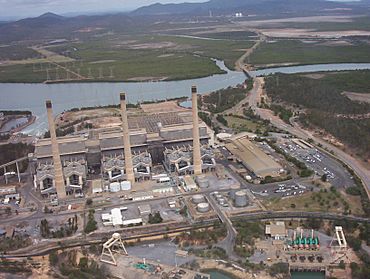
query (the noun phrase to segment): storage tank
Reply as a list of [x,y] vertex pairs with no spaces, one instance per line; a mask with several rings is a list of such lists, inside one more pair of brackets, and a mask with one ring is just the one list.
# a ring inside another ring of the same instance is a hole
[[202,175],[203,176],[198,176],[196,179],[197,183],[200,188],[205,188],[209,187],[209,182],[208,178]]
[[129,181],[124,181],[120,182],[120,187],[122,191],[126,191],[131,190],[131,182]]
[[221,203],[225,203],[225,199],[223,198],[221,198],[217,200],[219,201],[217,202]]
[[197,208],[198,212],[203,213],[204,213],[208,212],[210,208],[208,203],[199,203],[197,206]]
[[235,199],[235,193],[240,190],[240,186],[235,184],[233,186],[232,184],[230,191],[230,195],[231,199]]
[[119,192],[121,190],[121,186],[119,182],[112,182],[114,183],[110,183],[109,188],[110,192]]
[[237,191],[235,194],[235,206],[239,207],[243,207],[247,205],[247,195],[245,191]]
[[195,195],[193,195],[192,199],[193,203],[197,204],[202,203],[205,201],[205,197],[203,195],[197,194]]

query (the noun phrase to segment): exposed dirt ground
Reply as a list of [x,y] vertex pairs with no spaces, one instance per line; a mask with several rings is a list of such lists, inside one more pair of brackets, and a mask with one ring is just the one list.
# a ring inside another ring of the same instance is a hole
[[146,113],[156,113],[169,112],[184,111],[188,111],[188,109],[184,108],[179,106],[176,101],[166,101],[159,104],[143,104],[141,105],[141,109]]
[[134,49],[157,49],[168,48],[172,48],[177,46],[178,45],[172,42],[161,42],[159,43],[149,43],[137,44],[129,46],[129,48]]
[[265,20],[245,21],[241,21],[242,24],[248,26],[256,26],[269,25],[277,23],[298,22],[340,22],[344,23],[347,22],[351,22],[353,17],[351,16],[309,16],[307,17],[297,17],[289,18],[275,19]]
[[346,92],[341,93],[343,94],[349,98],[353,101],[363,102],[370,103],[370,93],[364,93]]
[[325,77],[327,75],[325,74],[306,74],[301,76],[313,79],[320,79]]
[[339,38],[345,36],[370,36],[370,31],[351,30],[347,31],[317,31],[313,29],[305,29],[285,28],[272,28],[268,29],[261,29],[260,31],[265,35],[271,37],[300,38],[304,37],[321,38]]

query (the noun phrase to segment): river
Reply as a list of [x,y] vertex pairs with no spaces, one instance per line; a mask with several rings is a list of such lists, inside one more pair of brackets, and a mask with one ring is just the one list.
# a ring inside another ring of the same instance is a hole
[[[210,92],[230,86],[236,85],[244,81],[246,77],[243,73],[229,70],[222,61],[216,60],[216,64],[222,69],[226,71],[226,74],[219,74],[208,77],[189,80],[175,81],[143,82],[120,82],[76,83],[48,84],[0,83],[0,109],[9,110],[30,110],[37,118],[35,123],[26,128],[23,132],[31,134],[42,134],[47,128],[45,104],[45,100],[50,99],[53,103],[54,113],[58,113],[75,107],[98,106],[119,103],[119,92],[125,91],[129,102],[133,103],[146,100],[155,100],[186,96],[190,96],[190,89],[192,85],[197,85],[200,94]],[[328,64],[284,67],[259,70],[251,72],[251,76],[267,75],[278,72],[288,73],[347,70],[366,69],[370,69],[370,63],[361,63],[359,64]]]

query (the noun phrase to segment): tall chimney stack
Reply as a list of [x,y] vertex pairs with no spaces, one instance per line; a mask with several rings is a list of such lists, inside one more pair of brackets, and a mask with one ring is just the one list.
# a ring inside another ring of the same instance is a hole
[[127,180],[131,182],[133,184],[135,181],[135,175],[134,177],[132,158],[130,140],[128,121],[127,117],[126,102],[126,94],[121,92],[120,97],[121,112],[122,122],[123,134],[124,150],[125,164],[126,176]]
[[194,175],[198,175],[202,174],[201,159],[200,145],[199,130],[198,112],[197,101],[197,90],[196,86],[192,86],[192,104],[193,124],[193,159]]
[[52,152],[54,167],[54,173],[55,171],[54,177],[55,185],[58,197],[58,199],[65,199],[66,197],[66,192],[63,171],[60,157],[59,146],[57,140],[57,139],[54,120],[52,108],[52,104],[50,100],[47,100],[46,103],[47,114],[50,133]]

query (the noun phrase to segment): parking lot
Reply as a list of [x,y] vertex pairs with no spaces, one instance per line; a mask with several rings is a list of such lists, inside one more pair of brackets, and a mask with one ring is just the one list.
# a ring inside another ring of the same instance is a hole
[[259,185],[260,187],[259,189],[254,187],[252,191],[252,193],[261,197],[281,197],[296,196],[301,195],[309,191],[311,191],[312,185],[308,185],[307,183],[297,183],[289,181],[290,182],[274,184],[273,186],[269,185]]
[[316,175],[320,177],[326,173],[327,180],[334,186],[339,188],[343,187],[345,188],[355,186],[351,176],[345,168],[338,162],[332,158],[328,155],[314,148],[304,148],[295,143],[291,139],[286,139],[283,141],[279,142],[278,146],[288,154],[293,157],[305,163],[308,167],[314,171]]

